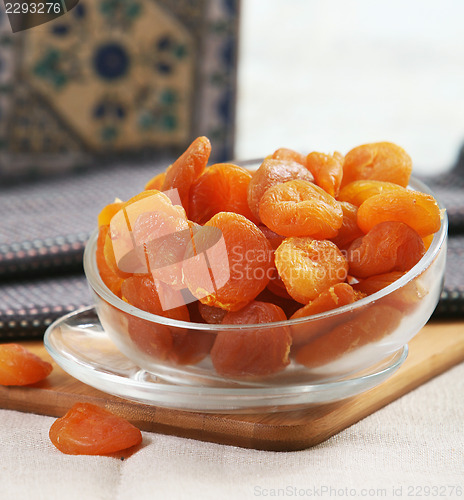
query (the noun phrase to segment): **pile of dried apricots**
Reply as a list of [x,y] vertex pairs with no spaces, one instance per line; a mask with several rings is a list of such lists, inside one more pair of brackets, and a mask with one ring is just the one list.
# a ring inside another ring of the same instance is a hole
[[[366,144],[353,149],[344,156],[337,152],[332,155],[315,152],[305,155],[282,147],[265,159],[255,172],[229,162],[207,166],[211,150],[207,137],[198,137],[168,169],[149,181],[144,191],[126,202],[117,200],[103,209],[99,216],[99,232],[96,257],[101,279],[116,296],[142,310],[177,320],[229,325],[272,323],[311,316],[352,303],[389,285],[409,270],[421,259],[441,225],[441,211],[432,195],[407,189],[412,167],[411,158],[400,146],[386,142]],[[266,376],[283,370],[293,357],[296,362],[311,368],[325,364],[357,346],[373,341],[396,328],[407,307],[417,299],[413,292],[364,312],[340,325],[333,316],[324,324],[293,322],[288,326],[270,324],[268,328],[207,332],[170,327],[128,315],[128,334],[141,351],[162,362],[184,365],[198,363],[209,354],[217,374],[232,378]],[[124,223],[129,229],[130,237],[122,235]]]

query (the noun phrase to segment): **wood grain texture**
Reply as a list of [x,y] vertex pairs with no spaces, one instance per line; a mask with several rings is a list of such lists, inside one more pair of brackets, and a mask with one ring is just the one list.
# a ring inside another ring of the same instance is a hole
[[78,381],[67,374],[52,361],[41,342],[23,342],[26,347],[54,364],[54,370],[45,381],[26,387],[0,387],[0,408],[10,409],[58,417],[63,415],[75,402],[84,401],[98,404],[127,419],[142,430],[255,449],[279,451],[293,451],[307,448],[322,442],[453,366],[464,360],[464,322],[459,321],[429,323],[411,342],[408,359],[396,374],[379,386],[359,396],[337,403],[312,406],[301,410],[275,413],[246,415],[240,414],[214,414],[174,410],[140,404],[105,394]]

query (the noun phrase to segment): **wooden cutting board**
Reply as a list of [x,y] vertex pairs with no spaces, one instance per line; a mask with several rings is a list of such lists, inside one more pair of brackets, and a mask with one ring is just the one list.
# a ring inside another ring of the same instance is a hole
[[126,418],[142,430],[255,449],[279,451],[290,451],[304,449],[318,444],[393,401],[437,375],[464,360],[464,321],[459,321],[429,323],[411,342],[408,359],[392,377],[377,387],[363,394],[342,402],[313,406],[297,411],[249,415],[215,414],[181,411],[143,405],[105,394],[78,381],[67,374],[52,361],[41,342],[22,342],[26,347],[54,364],[54,371],[45,381],[26,387],[0,387],[0,408],[10,409],[58,417],[64,415],[75,402],[90,402],[104,406],[111,411]]

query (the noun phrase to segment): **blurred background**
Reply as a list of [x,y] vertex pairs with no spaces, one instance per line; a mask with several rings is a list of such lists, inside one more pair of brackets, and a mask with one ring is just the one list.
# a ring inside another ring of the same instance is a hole
[[0,182],[124,163],[128,165],[167,163],[181,152],[196,135],[207,135],[213,143],[214,161],[262,157],[283,146],[306,153],[314,150],[345,153],[361,143],[389,140],[403,146],[413,158],[416,173],[432,175],[452,168],[464,137],[464,3],[460,0],[380,0],[373,2],[366,0],[184,0],[80,0],[77,6],[56,20],[13,34],[0,4]]
[[294,0],[287,2],[276,0],[244,0],[242,4],[240,35],[236,152],[238,157],[259,157],[282,145],[302,151],[321,150],[346,152],[354,146],[367,142],[389,140],[403,146],[413,158],[416,172],[430,174],[443,172],[453,165],[464,138],[464,2],[460,0],[376,0]]

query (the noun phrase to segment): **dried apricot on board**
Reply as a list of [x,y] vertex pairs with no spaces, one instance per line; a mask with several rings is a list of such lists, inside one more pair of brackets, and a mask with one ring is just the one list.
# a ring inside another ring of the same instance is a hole
[[388,142],[379,142],[377,143],[371,143],[359,146],[349,151],[345,157],[343,171],[342,188],[353,181],[363,179],[371,179],[390,182],[397,184],[404,187],[408,185],[412,169],[412,160],[405,150],[395,144]]
[[52,372],[52,365],[31,352],[19,344],[9,343],[11,344],[0,344],[0,385],[10,386],[22,386],[32,384],[40,381],[46,378]]
[[227,212],[222,212],[212,217],[204,226],[194,234],[192,247],[187,250],[183,264],[183,269],[187,285],[191,293],[203,303],[230,311],[235,311],[241,308],[256,297],[267,286],[272,266],[272,249],[267,239],[256,225],[243,216],[238,214]]
[[358,224],[362,231],[366,233],[376,225],[385,221],[396,221],[405,223],[415,230],[422,238],[438,231],[441,225],[441,213],[438,205],[435,199],[430,195],[421,192],[404,189],[404,190],[383,193],[372,197],[368,199],[359,207],[357,216]]
[[210,140],[205,137],[197,137],[188,148],[173,164],[168,167],[162,187],[163,192],[170,189],[177,189],[182,204],[188,213],[188,203],[189,191],[192,184],[203,172],[207,164],[211,150]]
[[338,325],[330,331],[319,336],[302,347],[296,353],[295,358],[297,362],[309,368],[316,368],[335,360],[348,353],[369,343],[374,342],[393,332],[401,322],[402,313],[395,308],[385,305],[372,304],[372,306],[364,310],[355,317]]
[[339,202],[343,213],[343,221],[337,235],[330,239],[341,249],[348,247],[356,238],[363,236],[363,233],[357,223],[357,214],[358,208],[350,203],[346,202]]
[[[284,369],[289,363],[289,354],[291,343],[291,337],[286,327],[269,325],[269,328],[243,331],[227,331],[218,333],[211,352],[211,359],[214,367],[220,375],[234,378],[271,375]],[[286,321],[286,316],[281,308],[273,304],[257,301],[253,301],[239,311],[227,313],[222,322],[223,325],[233,325],[270,323],[280,321]]]
[[259,211],[262,222],[273,231],[284,236],[309,236],[313,238],[324,239],[335,237],[343,222],[343,213],[338,201],[313,183],[302,180],[294,180],[279,184],[268,189],[263,195],[259,204]]
[[153,190],[155,189],[161,191],[163,186],[166,175],[166,172],[161,172],[153,177],[151,180],[147,182],[144,189],[147,190]]
[[408,271],[421,259],[425,252],[425,248],[421,237],[409,226],[401,222],[383,222],[373,227],[366,235],[354,241],[350,246],[347,253],[350,274],[358,278],[366,278],[370,276],[388,273],[392,271]]
[[[339,283],[322,292],[314,299],[306,305],[295,312],[290,319],[296,319],[315,315],[356,302],[356,294],[353,288],[349,285],[345,283]],[[334,325],[334,320],[338,322],[338,318],[326,318],[328,319],[319,320],[313,324],[307,323],[300,325],[291,325],[291,333],[293,341],[293,346],[297,347],[306,343],[314,337],[320,335],[328,327]]]
[[259,208],[259,204],[265,192],[271,187],[290,180],[299,179],[311,182],[314,180],[313,176],[305,166],[293,161],[270,159],[265,159],[253,175],[248,187],[248,203],[249,207],[256,218],[260,219]]
[[366,180],[359,180],[351,182],[342,188],[337,199],[341,202],[348,202],[358,207],[370,197],[388,192],[401,191],[406,189],[399,185],[391,182],[389,182],[368,179]]
[[287,148],[279,148],[271,155],[271,159],[281,160],[286,161],[292,161],[300,164],[306,167],[306,159],[305,155],[291,149]]
[[96,405],[88,403],[76,403],[63,417],[56,420],[50,428],[49,435],[51,441],[62,453],[74,455],[104,455],[124,450],[142,442],[142,436],[140,430],[125,420]]
[[329,194],[334,197],[338,196],[343,175],[343,168],[344,156],[337,152],[331,155],[315,152],[311,152],[306,158],[306,165],[309,170],[314,176],[315,183],[323,189]]
[[248,185],[252,177],[250,173],[240,166],[226,163],[211,165],[193,183],[190,189],[189,202],[189,219],[202,225],[219,212],[234,212],[242,215],[255,222],[256,221],[248,205],[247,196]]
[[345,281],[348,269],[348,264],[342,253],[335,244],[327,240],[319,240],[301,237],[291,237],[285,239],[275,252],[275,264],[288,292],[296,301],[305,304],[314,299],[323,291],[338,283]]

